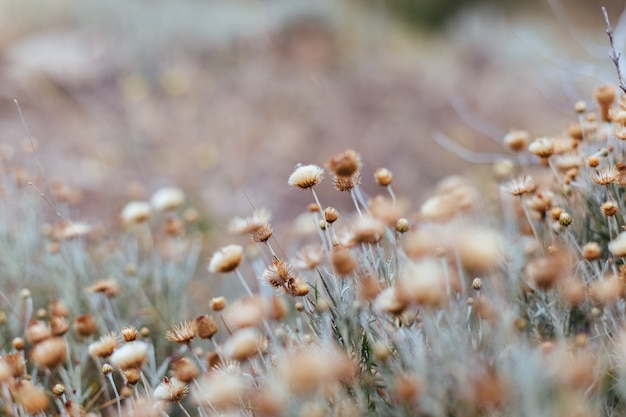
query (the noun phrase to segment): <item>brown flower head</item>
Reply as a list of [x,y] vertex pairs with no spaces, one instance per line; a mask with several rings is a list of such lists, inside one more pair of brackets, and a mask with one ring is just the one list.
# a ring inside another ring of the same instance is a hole
[[114,297],[118,295],[120,291],[120,287],[117,281],[114,278],[110,277],[103,280],[98,281],[87,288],[87,291],[101,293],[110,298]]
[[335,175],[343,177],[350,177],[360,170],[361,166],[361,159],[359,154],[355,150],[349,149],[330,158],[328,162],[328,167]]
[[301,248],[297,254],[295,259],[292,263],[295,269],[302,270],[311,270],[315,268],[324,261],[325,257],[325,253],[324,248],[318,245],[309,245]]
[[31,352],[31,361],[36,364],[39,369],[54,369],[64,362],[67,356],[67,346],[65,340],[60,337],[56,337],[47,339],[36,345]]

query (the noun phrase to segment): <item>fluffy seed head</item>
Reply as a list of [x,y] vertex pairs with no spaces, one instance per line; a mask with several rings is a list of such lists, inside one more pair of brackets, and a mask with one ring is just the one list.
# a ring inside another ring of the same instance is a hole
[[288,180],[289,185],[293,186],[298,188],[305,189],[311,188],[320,183],[323,178],[324,170],[320,167],[316,165],[302,165],[297,165],[295,170],[290,176]]
[[535,140],[528,146],[528,150],[532,153],[542,158],[547,158],[554,154],[555,150],[555,146],[554,139],[545,137],[543,137]]
[[613,240],[609,243],[608,247],[610,252],[614,255],[618,257],[626,257],[626,232],[622,232]]
[[324,261],[325,257],[325,252],[322,246],[316,245],[308,245],[301,248],[299,252],[297,253],[296,258],[292,263],[295,269],[302,270],[311,270],[315,268]]
[[146,360],[148,351],[148,346],[146,343],[139,341],[135,341],[126,343],[114,351],[110,358],[112,364],[124,370],[132,368],[141,368]]
[[226,273],[234,271],[240,264],[243,258],[243,246],[232,244],[221,248],[213,254],[208,268],[211,273]]
[[158,190],[153,194],[150,200],[151,206],[157,211],[163,212],[176,210],[181,207],[185,200],[185,194],[180,188],[174,187],[166,187]]
[[145,222],[150,218],[151,212],[150,204],[146,202],[140,201],[133,201],[126,204],[120,213],[120,217],[124,224],[128,226]]
[[94,342],[90,344],[88,350],[90,355],[93,357],[105,358],[111,355],[118,345],[118,339],[115,333],[111,332],[101,337],[99,341]]
[[515,152],[520,152],[526,149],[530,140],[528,132],[521,130],[514,130],[505,135],[504,140],[504,144],[510,149]]
[[342,275],[350,275],[356,269],[357,265],[356,261],[352,255],[350,249],[342,245],[339,245],[332,249],[331,260],[337,274]]

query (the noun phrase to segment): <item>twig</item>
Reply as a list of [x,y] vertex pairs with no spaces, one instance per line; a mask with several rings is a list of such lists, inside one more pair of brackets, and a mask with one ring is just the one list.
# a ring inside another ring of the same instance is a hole
[[607,26],[606,32],[609,38],[611,49],[609,56],[613,63],[616,68],[619,84],[620,89],[626,94],[626,86],[623,79],[621,72],[619,61],[621,54],[616,51],[614,44],[613,28],[612,27],[609,20],[608,14],[605,7],[603,5],[602,10]]

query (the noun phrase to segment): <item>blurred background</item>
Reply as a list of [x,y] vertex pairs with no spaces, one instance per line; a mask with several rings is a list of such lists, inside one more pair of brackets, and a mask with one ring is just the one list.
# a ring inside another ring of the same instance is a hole
[[[393,171],[395,192],[407,196],[415,208],[440,178],[454,173],[474,177],[479,181],[488,176],[490,167],[466,162],[434,141],[432,132],[439,131],[470,151],[507,154],[499,141],[510,128],[528,129],[532,136],[557,135],[576,120],[572,106],[577,99],[590,99],[593,88],[603,83],[616,83],[615,71],[607,57],[608,45],[600,6],[594,2],[567,0],[497,1],[459,0],[240,0],[220,1],[198,0],[31,0],[3,0],[0,4],[0,138],[4,168],[23,179],[45,176],[49,184],[76,198],[69,216],[93,222],[113,219],[129,198],[147,197],[160,186],[179,185],[209,220],[251,213],[250,203],[276,213],[274,223],[291,219],[311,201],[310,195],[288,187],[287,179],[297,162],[323,165],[329,156],[350,147],[362,153],[364,190],[374,192],[373,170],[384,165]],[[318,189],[323,203],[349,207],[350,198],[333,190],[329,180]],[[13,99],[18,99],[38,149],[33,153]],[[624,6],[618,1],[605,2],[615,26]],[[211,228],[225,229],[224,222],[213,221]],[[623,26],[616,39],[624,45]]]

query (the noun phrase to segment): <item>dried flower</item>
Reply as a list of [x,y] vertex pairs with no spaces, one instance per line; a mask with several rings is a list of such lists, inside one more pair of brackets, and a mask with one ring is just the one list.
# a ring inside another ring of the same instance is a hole
[[122,328],[121,333],[122,337],[126,343],[127,342],[128,342],[136,340],[138,333],[137,329],[132,325]]
[[622,232],[613,240],[609,243],[608,247],[610,252],[614,255],[618,257],[626,257],[626,232]]
[[148,346],[146,343],[139,341],[132,341],[134,342],[129,342],[121,346],[114,351],[110,358],[111,363],[123,370],[126,370],[132,368],[141,368],[146,360],[148,351]]
[[320,167],[316,165],[304,165],[298,164],[294,172],[290,176],[288,180],[289,185],[300,188],[305,189],[311,188],[320,183],[323,178],[324,170]]
[[177,379],[186,383],[190,382],[199,375],[199,370],[193,362],[187,358],[181,358],[175,359],[172,363],[172,368],[175,375]]
[[163,381],[158,385],[153,394],[154,398],[159,401],[172,402],[178,402],[183,400],[187,395],[189,391],[189,388],[187,384],[181,381],[176,378],[172,378],[164,377]]
[[265,269],[262,275],[262,280],[267,282],[276,287],[281,287],[285,286],[290,279],[292,279],[288,264],[283,260],[275,260],[272,264]]
[[208,268],[211,273],[226,273],[234,271],[240,264],[243,258],[243,249],[240,245],[232,244],[223,247],[213,254]]
[[583,251],[583,257],[587,260],[595,260],[600,258],[602,254],[602,249],[600,245],[596,242],[589,242],[584,245],[582,249]]
[[537,188],[531,176],[522,176],[512,180],[512,181],[507,184],[507,188],[510,193],[515,196],[520,196],[524,194],[533,192]]
[[84,337],[88,337],[94,334],[97,330],[97,325],[94,318],[91,314],[84,314],[74,319],[73,326],[74,330],[79,336]]
[[181,207],[185,200],[185,195],[183,191],[176,187],[166,187],[158,190],[153,194],[150,200],[151,206],[157,211],[163,212],[176,210]]
[[352,273],[356,269],[357,265],[356,261],[352,255],[349,248],[342,245],[337,245],[333,250],[331,255],[331,259],[334,267],[337,274],[342,275],[348,275]]
[[292,265],[293,265],[295,269],[304,270],[311,270],[315,268],[324,261],[325,257],[325,251],[322,246],[316,245],[309,245],[301,248],[297,254],[296,259],[292,261]]
[[229,359],[240,361],[244,361],[250,357],[255,355],[265,349],[266,342],[260,332],[255,328],[245,328],[234,333],[223,345],[223,356]]
[[374,176],[375,180],[378,185],[383,186],[387,186],[391,184],[393,179],[393,176],[391,171],[386,168],[379,168],[375,171]]
[[48,397],[44,391],[31,383],[30,381],[19,381],[14,388],[14,397],[16,402],[20,404],[26,414],[36,414],[41,413],[48,407],[49,403]]
[[195,337],[196,329],[194,322],[185,321],[171,327],[173,328],[165,332],[165,338],[169,341],[179,343],[188,343]]
[[87,288],[87,291],[94,292],[98,292],[103,294],[107,297],[111,298],[116,296],[120,293],[120,288],[119,284],[116,279],[110,277],[106,279],[98,281]]
[[210,302],[212,310],[215,311],[219,311],[223,310],[226,306],[226,302],[225,297],[221,296],[222,297],[216,297],[212,298],[211,302]]
[[145,222],[150,218],[151,211],[150,204],[146,202],[138,201],[133,201],[126,204],[122,210],[120,216],[124,224],[128,226]]
[[599,185],[606,186],[616,181],[619,177],[619,173],[615,167],[609,167],[611,168],[606,168],[600,171],[596,170],[595,174],[593,175],[592,179],[595,183]]
[[519,130],[514,130],[505,135],[504,140],[504,144],[510,149],[515,152],[519,152],[523,151],[527,147],[530,140],[530,136],[527,131]]
[[26,340],[32,344],[36,344],[41,342],[51,337],[52,335],[50,328],[43,322],[39,321],[31,321],[26,332]]
[[67,346],[65,340],[60,337],[53,337],[45,340],[38,344],[32,349],[30,357],[33,362],[41,369],[54,369],[63,363],[67,357]]
[[604,216],[609,217],[614,216],[618,211],[618,205],[615,201],[611,200],[604,202],[601,206],[601,211]]
[[547,158],[555,153],[555,146],[554,139],[545,137],[543,137],[535,140],[528,146],[528,150],[532,153],[542,158]]
[[104,335],[97,341],[90,344],[88,349],[89,353],[92,357],[97,357],[104,358],[109,357],[118,346],[119,342],[115,332],[111,332]]
[[339,214],[337,210],[335,208],[331,207],[327,207],[324,211],[324,213],[325,221],[330,224],[334,223],[338,218]]
[[349,149],[341,153],[331,157],[328,163],[328,167],[336,176],[345,177],[351,177],[361,169],[361,163],[360,156],[356,151]]
[[332,180],[335,189],[342,192],[352,190],[353,188],[361,183],[361,179],[360,172],[357,172],[351,176],[344,176],[334,175]]
[[210,338],[217,333],[218,329],[218,324],[210,316],[206,315],[202,315],[195,319],[195,324],[196,330],[198,337],[203,339]]

